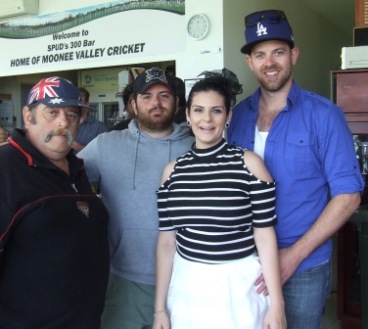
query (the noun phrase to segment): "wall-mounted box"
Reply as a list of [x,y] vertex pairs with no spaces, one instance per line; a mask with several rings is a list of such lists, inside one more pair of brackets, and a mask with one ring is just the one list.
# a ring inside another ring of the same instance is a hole
[[34,14],[38,14],[39,8],[39,0],[1,0],[0,3],[0,19],[4,19],[10,17],[25,15]]
[[341,69],[355,69],[368,68],[368,46],[357,46],[355,47],[343,47],[341,53]]

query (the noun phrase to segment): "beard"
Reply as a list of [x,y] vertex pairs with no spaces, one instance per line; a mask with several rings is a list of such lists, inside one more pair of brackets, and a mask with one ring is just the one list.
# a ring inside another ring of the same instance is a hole
[[266,68],[266,70],[278,70],[278,73],[279,72],[275,78],[269,77],[264,78],[266,77],[262,73],[258,74],[257,79],[263,89],[270,92],[276,92],[282,90],[285,85],[290,81],[291,77],[291,69],[289,68],[285,70],[275,65],[270,67]]
[[155,115],[150,112],[156,110],[156,108],[148,110],[144,110],[142,111],[138,109],[136,117],[138,124],[139,128],[144,131],[153,132],[161,132],[166,130],[172,127],[172,125],[175,113],[175,107],[171,110],[166,108],[158,107],[158,109],[162,111],[161,115]]

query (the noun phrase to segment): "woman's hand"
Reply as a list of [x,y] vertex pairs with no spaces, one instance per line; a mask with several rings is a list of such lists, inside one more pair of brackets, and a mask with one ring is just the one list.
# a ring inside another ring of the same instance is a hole
[[170,322],[169,317],[166,311],[162,311],[164,312],[160,312],[154,315],[154,320],[153,329],[170,329]]
[[283,307],[276,307],[271,305],[268,310],[265,316],[263,324],[263,329],[285,329],[287,328],[286,317],[285,312]]

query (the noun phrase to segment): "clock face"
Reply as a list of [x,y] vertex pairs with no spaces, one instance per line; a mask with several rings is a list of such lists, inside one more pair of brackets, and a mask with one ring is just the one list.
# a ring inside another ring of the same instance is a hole
[[192,16],[188,22],[187,28],[188,34],[189,32],[190,37],[196,40],[200,40],[206,37],[209,31],[209,22],[208,17],[202,14],[198,14],[193,16]]

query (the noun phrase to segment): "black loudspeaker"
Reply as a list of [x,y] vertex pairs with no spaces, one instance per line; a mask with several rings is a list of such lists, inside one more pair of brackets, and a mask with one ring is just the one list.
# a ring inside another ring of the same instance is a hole
[[356,46],[364,46],[368,45],[368,27],[361,27],[357,28],[354,28],[354,40],[353,45]]

